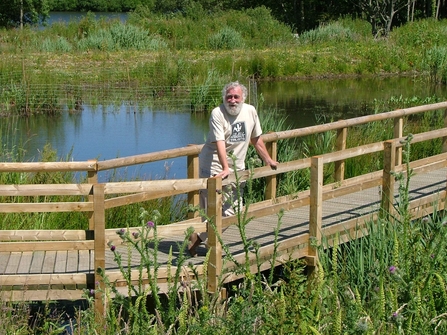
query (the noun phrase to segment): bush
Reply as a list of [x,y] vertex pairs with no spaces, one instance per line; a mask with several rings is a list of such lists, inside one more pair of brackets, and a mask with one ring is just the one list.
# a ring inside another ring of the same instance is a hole
[[216,50],[223,49],[235,49],[243,47],[244,43],[241,34],[232,28],[230,27],[225,27],[209,38],[209,44],[211,48]]

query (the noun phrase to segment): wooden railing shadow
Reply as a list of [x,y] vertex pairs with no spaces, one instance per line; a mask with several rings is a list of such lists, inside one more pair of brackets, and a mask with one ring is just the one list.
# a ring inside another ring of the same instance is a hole
[[[0,172],[41,172],[82,171],[87,173],[86,183],[29,185],[0,185],[0,197],[53,196],[69,196],[78,197],[80,201],[24,203],[0,202],[0,213],[71,212],[85,212],[89,219],[89,228],[84,230],[0,230],[0,281],[3,299],[28,300],[82,299],[83,289],[103,288],[102,276],[95,270],[106,268],[106,254],[109,244],[121,242],[114,229],[106,229],[105,210],[160,198],[186,194],[190,206],[198,206],[198,191],[207,187],[209,196],[207,214],[212,220],[216,230],[210,229],[209,239],[210,257],[207,270],[200,262],[196,264],[194,273],[186,268],[182,270],[188,278],[207,273],[208,290],[214,293],[222,282],[230,282],[241,277],[234,272],[236,265],[245,263],[246,255],[242,253],[233,255],[233,262],[224,262],[219,238],[224,228],[238,223],[238,216],[221,218],[221,190],[224,185],[236,181],[235,175],[223,180],[219,178],[198,178],[198,156],[202,145],[192,145],[187,147],[104,161],[37,163],[0,163]],[[395,186],[394,173],[405,172],[402,162],[402,146],[404,118],[410,115],[447,108],[447,102],[443,102],[304,128],[267,134],[262,136],[272,157],[276,158],[277,141],[331,131],[336,131],[336,151],[317,156],[280,163],[276,170],[265,167],[243,172],[238,176],[239,180],[266,178],[266,190],[263,201],[251,204],[247,209],[247,216],[257,218],[276,215],[281,211],[290,211],[309,205],[308,227],[302,234],[281,240],[275,251],[276,258],[272,264],[273,244],[260,246],[258,255],[250,255],[247,260],[253,272],[266,269],[275,264],[279,265],[291,259],[305,258],[311,270],[318,262],[317,244],[321,242],[323,236],[329,240],[338,233],[346,242],[353,233],[363,229],[365,222],[376,219],[379,213],[370,213],[339,224],[323,226],[323,203],[328,200],[374,187],[381,187],[381,211],[390,214],[394,211]],[[98,172],[139,164],[170,159],[179,157],[187,157],[187,179],[116,182],[98,182]],[[349,127],[390,119],[394,119],[394,138],[346,149],[346,142]],[[413,143],[442,138],[443,153],[409,163],[415,173],[422,173],[446,167],[447,130],[445,121],[444,128],[414,135]],[[301,169],[310,169],[310,189],[295,194],[278,197],[276,193],[278,175]],[[347,159],[379,152],[383,152],[384,169],[345,180],[345,163]],[[188,220],[157,227],[158,237],[178,239],[185,238],[185,231],[191,226],[197,231],[206,230],[206,224],[193,212]],[[43,252],[58,264],[57,260],[61,253],[67,256],[64,265],[60,264],[54,267],[52,271],[46,271],[43,263],[40,272],[16,273],[20,262],[30,262],[39,252]],[[415,216],[444,208],[445,190],[439,194],[420,199],[411,206]],[[323,181],[324,164],[335,164],[335,182],[325,185]],[[123,286],[124,278],[118,270],[105,271],[110,281]],[[98,289],[94,300],[97,311],[101,314],[104,305]],[[165,269],[159,272],[158,280],[165,283],[171,274]],[[20,254],[20,261],[10,262],[6,259],[16,255]],[[141,279],[136,269],[132,274],[132,280],[137,281]],[[67,271],[69,262],[73,263],[73,271]]]

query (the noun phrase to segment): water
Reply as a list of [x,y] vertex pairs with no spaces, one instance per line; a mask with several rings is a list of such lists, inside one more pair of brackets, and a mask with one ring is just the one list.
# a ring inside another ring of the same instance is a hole
[[[48,143],[57,151],[59,157],[75,161],[84,161],[90,159],[104,160],[182,147],[191,144],[203,144],[208,130],[208,116],[186,112],[155,110],[145,108],[135,112],[127,107],[125,103],[120,107],[100,106],[94,108],[86,103],[82,112],[71,113],[67,110],[57,117],[38,116],[17,119],[7,118],[1,122],[8,122],[9,130],[2,132],[2,142],[15,144],[26,149],[27,160],[38,160],[43,147]],[[290,126],[296,128],[369,114],[373,112],[373,99],[388,99],[392,97],[412,98],[410,97],[446,96],[446,87],[432,87],[425,82],[408,78],[377,78],[375,79],[338,79],[262,82],[258,84],[258,94],[264,100],[260,115],[273,107],[282,111],[287,115]],[[186,178],[186,159],[180,158],[166,162],[153,163],[118,171],[120,178],[128,179],[138,177],[143,179]],[[110,173],[101,175],[103,180],[109,178]]]
[[[52,11],[54,12],[50,12],[46,23],[49,27],[54,23],[65,23],[73,21],[78,22],[88,14],[85,12],[58,12]],[[124,23],[127,19],[127,13],[122,13],[100,12],[94,12],[93,14],[97,20],[98,19],[104,18],[109,20],[118,19]],[[43,26],[40,28],[44,28]]]

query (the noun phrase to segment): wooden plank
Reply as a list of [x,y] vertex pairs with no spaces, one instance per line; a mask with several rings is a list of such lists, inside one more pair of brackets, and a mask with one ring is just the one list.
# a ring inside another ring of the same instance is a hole
[[333,130],[361,125],[366,123],[396,118],[419,113],[423,112],[436,110],[440,109],[444,110],[447,106],[447,102],[442,102],[440,103],[413,107],[387,112],[369,115],[327,123],[319,125],[306,127],[278,132],[266,134],[263,135],[264,142],[276,141],[280,139],[287,139],[297,137],[301,137]]
[[51,171],[55,172],[72,171],[96,171],[96,161],[86,161],[84,162],[22,162],[18,163],[0,162],[0,172],[36,172]]
[[138,193],[143,192],[155,195],[167,192],[172,192],[172,194],[181,194],[206,188],[207,178],[198,178],[196,179],[182,179],[160,180],[141,181],[125,182],[110,182],[104,184],[104,192],[106,195],[128,193]]
[[90,272],[91,268],[90,259],[90,251],[88,250],[79,250],[78,257],[78,263],[77,272],[86,273]]
[[0,241],[30,241],[34,240],[39,241],[39,240],[44,241],[44,240],[51,241],[69,241],[86,240],[87,230],[0,230]]
[[42,268],[42,273],[54,273],[55,264],[56,256],[56,251],[46,251],[45,254],[45,256]]
[[62,285],[79,284],[86,285],[86,278],[87,278],[85,274],[32,274],[30,275],[18,275],[0,276],[0,286],[7,286],[18,285],[22,286],[29,285],[36,285],[44,283],[50,285]]
[[32,264],[33,253],[31,252],[22,252],[22,255],[17,273],[20,274],[27,274],[30,272],[31,262]]
[[81,212],[92,211],[93,207],[92,203],[84,202],[54,202],[52,203],[0,203],[0,212],[5,213],[22,213],[45,212]]
[[89,250],[93,249],[94,241],[51,241],[43,241],[41,242],[0,242],[0,252],[4,252],[14,250],[23,252],[26,251],[47,251],[70,250]]
[[0,252],[0,274],[4,274],[8,263],[9,261],[10,256],[10,252]]
[[44,260],[45,252],[46,251],[35,251],[34,253],[33,251],[33,256],[30,268],[30,274],[41,274],[42,272],[42,268]]
[[79,254],[78,256],[79,251],[73,251],[69,250],[71,251],[67,251],[67,255],[66,270],[64,270],[68,273],[73,273],[77,272],[78,266],[78,262]]
[[91,184],[36,184],[20,185],[16,184],[14,185],[0,185],[0,196],[40,196],[61,195],[59,196],[68,195],[87,196],[91,192],[92,186]]
[[66,272],[67,263],[68,255],[68,251],[57,251],[56,254],[55,265],[54,269],[54,273],[62,273]]
[[20,261],[22,254],[21,252],[11,252],[8,264],[5,270],[5,274],[16,274],[17,272]]
[[203,146],[204,145],[189,145],[186,147],[172,149],[151,153],[143,154],[121,158],[112,159],[98,162],[98,171],[107,170],[127,166],[152,162],[185,156],[191,155],[198,154]]
[[9,301],[13,302],[22,301],[43,301],[66,300],[76,300],[83,299],[84,295],[84,290],[52,290],[33,290],[27,289],[24,290],[0,291],[0,298],[4,301]]

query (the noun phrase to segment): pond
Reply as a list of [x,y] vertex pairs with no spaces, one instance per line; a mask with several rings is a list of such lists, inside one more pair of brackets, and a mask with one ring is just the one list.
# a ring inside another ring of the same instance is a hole
[[[56,150],[59,157],[64,160],[82,161],[90,159],[103,160],[140,154],[204,143],[208,128],[208,115],[177,111],[168,111],[141,106],[136,112],[130,109],[124,100],[121,106],[94,106],[84,103],[82,112],[72,113],[67,109],[59,117],[37,116],[25,118],[6,118],[2,120],[3,125],[2,138],[3,147],[15,146],[26,149],[26,161],[38,160],[43,147],[48,143]],[[436,96],[446,97],[446,87],[432,87],[422,80],[408,77],[393,78],[345,79],[332,79],[285,81],[260,82],[257,86],[260,117],[272,107],[284,112],[291,127],[296,128],[374,113],[374,99],[387,100],[393,97],[407,98]],[[171,161],[148,164],[119,171],[118,178],[127,179],[139,178],[143,179],[182,178],[186,177],[186,159],[176,159]],[[110,178],[110,173],[100,177],[104,180]]]

